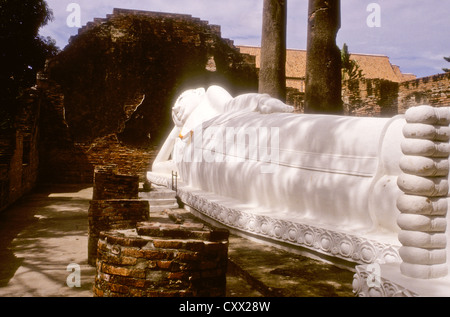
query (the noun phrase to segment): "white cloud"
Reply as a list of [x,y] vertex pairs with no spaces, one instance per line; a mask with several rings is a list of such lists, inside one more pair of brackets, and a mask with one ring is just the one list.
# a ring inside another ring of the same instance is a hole
[[[341,48],[343,43],[347,43],[351,52],[357,53],[380,54],[389,56],[392,63],[399,65],[404,72],[411,72],[421,76],[433,75],[448,64],[435,56],[450,56],[450,41],[448,41],[450,2],[439,0],[394,0],[341,0],[341,27],[337,41]],[[188,14],[221,26],[222,36],[234,40],[236,45],[260,45],[263,1],[259,0],[142,0],[103,0],[99,1],[85,0],[46,0],[54,12],[55,20],[41,30],[41,35],[54,37],[61,48],[65,46],[70,36],[76,34],[78,30],[67,26],[66,19],[69,14],[66,10],[68,3],[75,2],[81,5],[81,20],[83,25],[97,17],[106,17],[115,7],[133,9]],[[288,29],[287,42],[289,48],[305,49],[307,34],[307,0],[288,0]],[[368,16],[367,5],[373,2],[379,4],[381,9],[381,28],[369,28],[365,22]]]

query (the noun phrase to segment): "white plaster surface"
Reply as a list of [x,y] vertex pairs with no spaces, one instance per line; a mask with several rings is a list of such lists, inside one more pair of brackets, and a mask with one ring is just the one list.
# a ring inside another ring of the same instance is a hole
[[[235,199],[261,213],[265,210],[273,216],[295,222],[313,224],[353,233],[375,236],[392,237],[399,231],[396,221],[398,214],[396,200],[400,192],[396,184],[400,172],[399,163],[401,155],[402,129],[405,123],[402,116],[391,118],[361,118],[325,115],[309,115],[293,114],[291,108],[266,95],[250,94],[232,97],[220,87],[214,86],[206,90],[199,89],[185,92],[176,102],[173,114],[175,126],[153,166],[152,172],[167,175],[176,170],[181,180],[188,186]],[[249,131],[246,139],[227,139],[225,131],[234,131]],[[245,151],[236,151],[240,142],[245,142]],[[255,131],[258,142],[252,142],[250,136]],[[268,136],[262,136],[265,130]],[[391,243],[399,243],[394,239]]]
[[234,98],[221,88],[214,86],[209,88],[187,91],[178,99],[173,110],[174,128],[164,145],[148,176],[151,182],[168,185],[173,170],[178,173],[180,187],[178,193],[182,201],[201,214],[232,228],[263,237],[303,247],[352,262],[381,265],[383,284],[379,287],[367,287],[365,279],[372,275],[359,266],[354,281],[355,292],[362,296],[449,296],[450,280],[447,274],[448,238],[447,221],[449,184],[448,179],[449,163],[450,109],[425,106],[411,108],[406,114],[388,118],[375,118],[293,114],[292,108],[266,95],[246,94]]

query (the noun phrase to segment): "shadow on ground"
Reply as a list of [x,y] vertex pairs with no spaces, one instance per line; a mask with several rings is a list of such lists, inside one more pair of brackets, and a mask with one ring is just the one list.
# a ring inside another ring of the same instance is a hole
[[[0,296],[66,296],[71,289],[66,285],[66,278],[71,273],[67,271],[67,266],[72,263],[78,264],[86,270],[92,270],[87,265],[87,214],[89,206],[89,201],[92,197],[92,192],[87,185],[60,185],[62,186],[43,187],[28,195],[0,214]],[[76,292],[90,291],[90,287],[87,283]]]
[[[89,266],[87,261],[88,229],[88,215],[89,203],[92,198],[92,185],[53,185],[49,187],[42,187],[24,198],[8,209],[0,214],[0,297],[92,297],[92,287],[96,271],[95,267]],[[283,251],[279,249],[231,235],[229,250],[229,268],[227,278],[227,297],[348,297],[353,296],[351,284],[353,273],[325,263]],[[66,282],[72,271],[67,269],[70,264],[78,264],[81,270],[81,288],[70,288]],[[200,221],[184,210],[177,210],[180,216]]]

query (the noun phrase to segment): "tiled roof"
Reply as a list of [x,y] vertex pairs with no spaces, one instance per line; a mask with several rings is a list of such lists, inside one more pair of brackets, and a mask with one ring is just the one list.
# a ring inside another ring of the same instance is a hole
[[[398,66],[391,64],[388,56],[382,55],[356,54],[351,54],[351,59],[354,59],[358,64],[362,70],[365,78],[370,79],[379,78],[389,80],[395,82],[401,82],[414,79],[417,77],[412,74],[403,74]],[[286,57],[286,78],[295,78],[300,79],[305,77],[306,73],[306,50],[302,50],[288,49]],[[260,68],[260,55],[261,51],[260,47],[242,46],[237,46],[243,54],[244,53],[256,56],[256,67]]]

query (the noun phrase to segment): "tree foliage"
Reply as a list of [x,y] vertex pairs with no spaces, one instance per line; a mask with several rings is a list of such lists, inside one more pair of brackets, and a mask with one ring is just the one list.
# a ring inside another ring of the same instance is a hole
[[39,29],[53,19],[53,13],[44,0],[0,0],[0,104],[2,113],[6,112],[13,113],[17,107],[17,102],[24,90],[34,85],[36,80],[36,74],[44,67],[46,59],[54,55],[59,51],[53,39],[39,36]]
[[344,43],[343,47],[341,51],[342,69],[342,80],[349,80],[360,79],[364,78],[364,77],[363,73],[358,64],[355,60],[351,59],[347,44]]
[[[447,73],[449,73],[450,72],[450,68],[443,68],[441,69]],[[448,62],[450,62],[450,56],[448,57],[444,57],[444,59]]]

